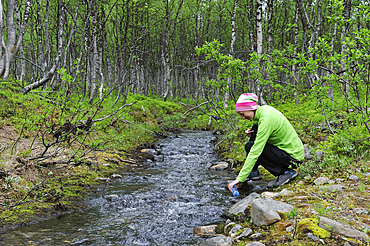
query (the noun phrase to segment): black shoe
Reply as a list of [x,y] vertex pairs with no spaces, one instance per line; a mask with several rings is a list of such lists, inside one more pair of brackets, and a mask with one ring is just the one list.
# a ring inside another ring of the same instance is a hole
[[298,172],[297,172],[293,170],[287,170],[289,171],[285,171],[283,175],[280,175],[277,181],[276,186],[279,187],[289,182],[294,179],[294,178],[298,176]]
[[253,181],[262,179],[261,175],[260,174],[258,169],[254,170],[253,169],[246,180],[247,181],[251,181],[251,180]]

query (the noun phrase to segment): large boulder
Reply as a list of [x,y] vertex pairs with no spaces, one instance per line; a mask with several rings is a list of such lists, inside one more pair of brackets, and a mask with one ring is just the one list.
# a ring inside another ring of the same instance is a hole
[[286,203],[278,201],[276,201],[270,198],[260,198],[252,201],[251,214],[251,218],[253,222],[254,223],[259,226],[264,225],[269,225],[281,220],[282,219],[279,213],[287,213],[293,210],[293,206],[290,205]]

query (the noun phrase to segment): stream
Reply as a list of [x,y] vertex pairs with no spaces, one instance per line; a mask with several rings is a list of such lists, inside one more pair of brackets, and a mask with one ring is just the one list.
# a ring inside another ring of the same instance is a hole
[[210,132],[198,131],[184,131],[182,134],[164,139],[157,145],[157,149],[164,157],[164,161],[151,163],[149,168],[139,168],[132,172],[119,173],[122,177],[106,184],[103,194],[87,199],[89,209],[68,214],[44,221],[37,224],[21,227],[0,235],[0,245],[132,245],[194,245],[204,240],[193,233],[193,228],[226,220],[220,216],[240,198],[233,198],[230,192],[225,189],[225,185],[237,175],[224,171],[211,171],[205,167],[208,162],[216,163],[218,159],[214,151],[211,141],[214,137]]

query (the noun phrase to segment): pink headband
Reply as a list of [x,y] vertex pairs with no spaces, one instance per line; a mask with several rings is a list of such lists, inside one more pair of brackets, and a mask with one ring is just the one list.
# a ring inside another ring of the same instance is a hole
[[235,107],[237,112],[243,111],[247,111],[256,110],[257,108],[258,97],[253,93],[245,93],[241,95],[238,100]]

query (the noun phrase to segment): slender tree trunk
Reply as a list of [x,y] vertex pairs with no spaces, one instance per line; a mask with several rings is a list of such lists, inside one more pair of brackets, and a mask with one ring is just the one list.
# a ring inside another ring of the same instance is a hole
[[[351,8],[351,0],[344,0],[343,3],[343,21],[341,33],[341,50],[342,54],[347,55],[346,48],[345,40],[349,25],[347,21],[349,19]],[[349,86],[346,82],[342,89],[345,95],[349,96]],[[342,60],[341,65],[342,70],[345,70],[346,65]],[[346,76],[345,73],[344,76]]]
[[92,5],[91,10],[92,8],[91,21],[93,29],[93,34],[92,32],[93,38],[93,57],[91,67],[91,91],[89,101],[90,104],[92,104],[95,97],[96,89],[96,79],[97,63],[98,55],[97,42],[97,38],[96,19],[96,5],[95,1],[96,0],[92,1]]
[[268,0],[267,6],[268,10],[268,32],[267,30],[268,38],[268,51],[267,51],[269,55],[271,55],[273,47],[273,12],[274,0]]
[[174,33],[175,29],[176,31],[177,19],[178,17],[183,4],[183,0],[181,0],[178,6],[175,17],[173,20],[173,22],[171,30],[170,29],[170,14],[169,5],[170,1],[168,0],[164,0],[165,5],[166,19],[164,28],[164,32],[162,46],[163,44],[162,51],[162,59],[164,70],[164,87],[165,87],[163,99],[165,102],[167,98],[171,89],[171,80],[170,75],[171,77],[170,60],[171,57],[170,52],[170,42]]
[[250,0],[249,3],[250,3],[249,8],[249,24],[250,22],[249,29],[249,33],[250,49],[250,53],[253,53],[255,51],[254,46],[254,28],[255,24],[254,19],[255,21],[254,14],[254,5],[253,1],[255,0]]
[[99,66],[100,82],[99,95],[99,99],[102,100],[103,98],[103,91],[104,87],[105,79],[103,71],[103,49],[101,46],[100,50],[99,61]]
[[[263,54],[263,43],[262,20],[262,0],[257,0],[257,7],[256,18],[257,38],[257,55],[260,56]],[[262,92],[262,88],[260,83],[261,82],[257,80],[256,89],[256,94],[258,95],[259,101],[262,105],[266,104],[265,100],[263,98]]]
[[[10,64],[12,60],[17,53],[21,45],[23,38],[24,33],[27,26],[29,17],[31,4],[30,0],[26,0],[26,5],[23,17],[23,21],[17,32],[15,27],[14,20],[14,12],[16,5],[16,0],[8,0],[7,19],[7,44],[5,49],[6,57],[5,62],[0,62],[0,75],[4,72],[3,76],[4,80],[8,78],[10,70]],[[18,34],[18,37],[15,35]],[[5,45],[5,41],[4,43],[3,45]]]
[[[335,39],[337,35],[337,23],[335,20],[333,27],[332,33],[331,46],[331,51],[330,53],[332,57],[334,54],[334,45]],[[331,102],[333,102],[334,101],[333,88],[330,87],[332,86],[331,84],[327,85],[331,88],[328,89],[328,95],[330,99],[331,97]],[[329,9],[329,16],[331,17],[333,16],[332,11],[332,7],[333,1],[331,1]],[[330,69],[332,72],[334,68],[334,64],[332,60],[330,63]],[[331,75],[330,74],[329,70],[327,73],[327,76]]]
[[[236,40],[235,22],[236,18],[236,12],[237,8],[238,0],[235,0],[234,3],[232,18],[231,25],[231,42],[230,47],[229,56],[233,58],[234,56],[234,47]],[[231,77],[228,77],[227,80],[227,85],[224,97],[224,104],[223,106],[225,110],[228,106],[228,102],[230,97],[229,91],[231,86]]]
[[262,0],[257,0],[257,11],[256,18],[257,40],[257,55],[262,55],[263,49],[263,34],[262,27],[263,29],[262,16]]
[[41,65],[43,71],[45,72],[47,69],[50,59],[50,49],[49,30],[49,1],[46,1],[45,12],[45,22],[44,26],[45,30],[44,29],[45,35],[45,51],[43,55],[43,62]]
[[[299,29],[298,25],[299,9],[298,3],[296,3],[295,15],[294,19],[294,23],[296,23],[297,24],[295,28],[294,39],[293,48],[294,46],[294,54],[298,53],[297,52],[297,48]],[[299,83],[296,73],[296,64],[293,64],[292,67],[292,75],[294,82],[295,87],[294,92],[295,104],[298,105],[298,89]]]

